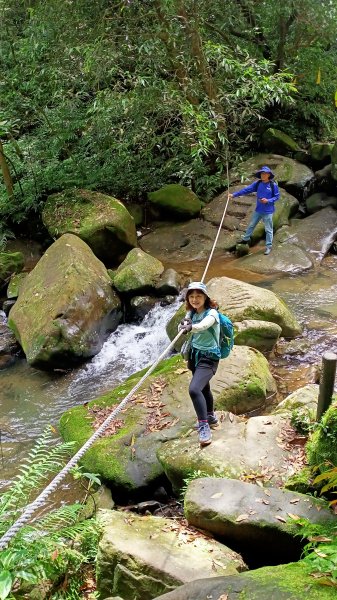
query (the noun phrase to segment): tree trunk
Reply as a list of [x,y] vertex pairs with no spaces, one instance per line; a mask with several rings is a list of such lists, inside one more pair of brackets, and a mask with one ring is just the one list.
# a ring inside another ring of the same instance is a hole
[[1,170],[3,175],[4,181],[8,196],[9,199],[12,199],[14,195],[14,190],[12,178],[9,169],[8,165],[4,152],[2,144],[0,140],[0,162]]

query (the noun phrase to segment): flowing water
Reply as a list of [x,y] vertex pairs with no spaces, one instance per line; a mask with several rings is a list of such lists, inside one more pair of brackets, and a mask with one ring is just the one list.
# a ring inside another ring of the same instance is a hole
[[71,407],[88,401],[106,392],[133,373],[153,363],[170,342],[165,330],[166,323],[176,311],[179,305],[178,301],[166,307],[156,306],[144,319],[140,325],[120,325],[116,331],[109,336],[100,353],[84,366],[66,374],[44,372],[29,367],[25,360],[20,360],[12,367],[0,372],[0,388],[1,408],[0,425],[2,441],[0,452],[0,486],[4,486],[17,470],[20,462],[25,456],[45,427],[50,424],[56,426],[62,413]]
[[[165,329],[166,324],[179,305],[178,301],[171,306],[154,308],[139,325],[121,325],[106,341],[100,353],[84,366],[68,373],[46,373],[29,367],[23,359],[0,373],[0,391],[1,405],[0,426],[2,442],[0,449],[0,486],[5,484],[16,472],[20,461],[48,423],[57,426],[59,418],[64,411],[73,406],[90,400],[104,393],[133,373],[153,363],[169,342]],[[315,378],[316,365],[320,364],[322,353],[327,350],[337,351],[337,256],[328,256],[317,271],[293,277],[275,278],[258,276],[254,274],[232,269],[230,262],[218,259],[212,262],[208,278],[224,275],[247,281],[270,289],[284,299],[303,326],[303,333],[300,339],[279,343],[270,365],[277,380],[282,397]],[[198,277],[204,266],[196,263],[172,266],[186,276]]]

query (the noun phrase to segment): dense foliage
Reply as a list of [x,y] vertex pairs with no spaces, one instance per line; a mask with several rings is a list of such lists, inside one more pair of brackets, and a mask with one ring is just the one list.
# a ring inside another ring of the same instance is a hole
[[[125,200],[141,201],[147,192],[165,183],[178,182],[191,186],[204,199],[210,198],[224,184],[226,157],[232,163],[257,146],[261,133],[269,124],[278,125],[301,141],[334,135],[336,128],[333,97],[337,85],[336,54],[336,0],[318,3],[314,0],[262,0],[227,0],[226,5],[218,0],[18,0],[0,0],[3,39],[0,68],[1,76],[2,115],[0,125],[0,157],[4,183],[0,197],[0,220],[3,228],[39,212],[47,195],[73,185],[103,191]],[[316,85],[317,71],[321,68],[321,85]]]
[[[97,549],[99,529],[94,520],[83,520],[83,506],[80,502],[72,505],[64,505],[54,509],[53,504],[40,510],[38,516],[29,524],[22,527],[6,548],[0,552],[0,600],[22,597],[33,588],[41,590],[41,597],[60,600],[66,598],[76,600],[82,597],[84,566],[94,562]],[[72,448],[72,444],[51,444],[53,435],[50,427],[42,435],[20,468],[20,472],[9,488],[0,497],[0,538],[4,535],[21,515],[23,510],[36,496],[39,489],[44,488],[51,474],[59,471],[64,465],[64,460]],[[89,480],[98,482],[96,476],[90,475]]]

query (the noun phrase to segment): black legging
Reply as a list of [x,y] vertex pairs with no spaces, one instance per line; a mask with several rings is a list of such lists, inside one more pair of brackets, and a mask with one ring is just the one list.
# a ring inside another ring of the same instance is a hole
[[214,408],[214,401],[209,382],[217,370],[219,361],[215,361],[203,355],[200,356],[196,367],[193,353],[188,362],[188,368],[192,371],[193,375],[189,388],[189,394],[192,400],[198,420],[207,420],[207,413],[212,413]]

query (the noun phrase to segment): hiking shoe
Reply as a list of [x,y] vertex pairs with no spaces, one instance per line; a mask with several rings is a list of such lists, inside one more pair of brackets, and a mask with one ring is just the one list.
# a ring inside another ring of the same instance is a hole
[[264,255],[269,255],[271,251],[271,248],[269,247],[268,246],[265,250]]
[[[219,421],[215,413],[211,414],[208,414],[207,416],[207,420],[209,425],[211,429],[214,429],[218,427],[219,425]],[[197,421],[194,427],[195,431],[199,429],[199,421]]]
[[204,422],[200,422],[199,425],[199,440],[200,446],[205,446],[211,443],[212,439],[212,436],[209,424]]
[[250,246],[251,242],[251,241],[250,237],[248,240],[242,239],[239,240],[238,244],[245,244],[249,246]]

